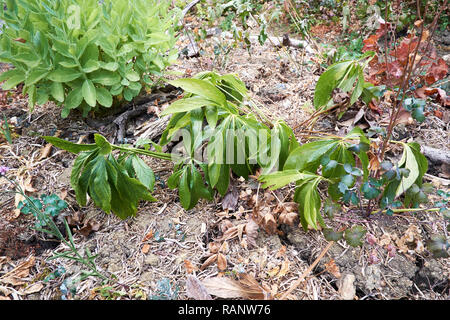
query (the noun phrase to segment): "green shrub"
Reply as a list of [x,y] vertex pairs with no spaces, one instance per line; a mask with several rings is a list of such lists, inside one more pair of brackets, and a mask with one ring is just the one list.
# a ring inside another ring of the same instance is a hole
[[24,82],[23,94],[28,94],[30,110],[51,100],[63,106],[61,115],[66,118],[72,109],[80,109],[85,117],[91,110],[98,111],[100,107],[108,108],[124,99],[130,101],[140,93],[143,88],[153,85],[156,77],[161,76],[163,69],[176,60],[177,55],[173,48],[175,41],[174,30],[177,14],[169,11],[168,1],[148,0],[135,0],[131,2],[124,0],[105,0],[100,3],[96,0],[10,0],[1,2],[7,8],[1,11],[0,18],[6,22],[0,41],[0,61],[12,64],[15,68],[2,74],[0,81],[8,80],[2,85],[5,90]]

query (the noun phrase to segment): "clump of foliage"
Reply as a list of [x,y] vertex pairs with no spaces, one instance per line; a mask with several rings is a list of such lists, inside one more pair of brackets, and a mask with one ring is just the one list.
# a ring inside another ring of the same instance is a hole
[[130,2],[123,0],[105,0],[100,3],[96,0],[85,0],[77,2],[66,0],[10,0],[1,2],[0,18],[5,22],[0,39],[0,61],[13,64],[14,69],[3,73],[0,78],[0,82],[6,80],[3,86],[5,90],[10,89],[23,82],[23,95],[28,94],[29,108],[52,101],[62,106],[61,116],[66,118],[72,109],[80,109],[85,117],[89,111],[97,111],[100,107],[109,108],[124,99],[130,101],[140,93],[142,89],[151,87],[167,66],[176,60],[174,28],[177,15],[169,10],[169,2],[152,0],[138,0]]
[[[40,199],[29,196],[25,201],[19,201],[18,208],[22,213],[27,214],[33,214],[36,219],[36,223],[35,224],[36,228],[41,228],[47,226],[48,220],[57,217],[62,211],[68,207],[67,203],[59,198],[56,194],[47,195],[43,194]],[[40,213],[35,209],[44,210]],[[43,214],[46,218],[42,219]]]
[[[187,94],[181,99],[176,101],[163,111],[161,116],[172,116],[160,140],[160,145],[163,146],[179,137],[183,138],[180,144],[183,154],[168,154],[156,151],[113,145],[100,135],[95,135],[96,144],[84,145],[75,144],[55,137],[44,137],[47,141],[58,147],[78,155],[72,170],[71,183],[80,205],[86,205],[87,194],[93,199],[94,203],[106,212],[112,212],[123,219],[135,215],[140,200],[155,201],[151,194],[155,180],[152,170],[136,155],[140,154],[175,162],[174,172],[167,182],[169,187],[173,189],[178,188],[181,204],[186,209],[192,209],[201,198],[211,200],[215,189],[223,196],[227,192],[231,173],[247,178],[260,166],[265,173],[281,168],[286,160],[290,151],[298,145],[291,129],[282,121],[264,123],[258,117],[263,115],[246,102],[247,90],[241,80],[232,74],[220,75],[214,72],[203,72],[193,78],[170,81],[172,85],[183,88]],[[113,153],[114,149],[120,152],[116,159]]]

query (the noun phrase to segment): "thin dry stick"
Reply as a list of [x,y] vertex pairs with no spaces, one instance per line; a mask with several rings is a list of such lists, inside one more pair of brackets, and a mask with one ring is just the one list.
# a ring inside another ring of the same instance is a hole
[[333,245],[334,241],[332,241],[328,243],[328,244],[313,263],[312,263],[308,269],[301,274],[301,275],[281,297],[280,300],[285,300],[290,293],[294,290],[302,283],[304,279],[313,269],[319,262],[331,247]]

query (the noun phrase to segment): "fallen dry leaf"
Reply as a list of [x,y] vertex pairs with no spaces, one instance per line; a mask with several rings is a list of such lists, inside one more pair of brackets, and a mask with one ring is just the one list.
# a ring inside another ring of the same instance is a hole
[[208,294],[227,299],[232,298],[248,298],[240,284],[236,281],[226,277],[210,277],[212,278],[207,278],[201,281],[201,282],[206,289]]
[[249,219],[245,226],[245,232],[247,236],[247,244],[251,247],[257,247],[256,240],[258,233],[259,226],[258,225],[253,219]]
[[188,275],[186,281],[186,292],[187,296],[196,300],[212,300],[212,298],[205,287],[198,278],[192,275]]
[[276,276],[279,272],[280,271],[280,267],[278,266],[277,266],[273,268],[267,272],[270,277],[272,278]]
[[193,272],[198,270],[198,267],[194,266],[191,261],[190,261],[186,259],[184,261],[184,265],[186,269],[186,272],[189,274],[193,273]]
[[143,242],[144,242],[148,241],[152,239],[154,235],[154,231],[152,230],[150,230],[144,237],[142,241]]
[[262,220],[262,224],[265,231],[269,234],[275,234],[277,230],[277,223],[274,216],[270,213],[266,213],[268,214],[265,214]]
[[200,270],[202,271],[216,261],[218,257],[218,254],[214,254],[212,255],[201,265]]
[[29,259],[23,262],[16,267],[12,270],[0,278],[0,282],[6,284],[10,284],[14,286],[17,286],[22,285],[27,283],[21,279],[28,277],[30,268],[34,265],[35,261],[35,257],[31,256]]
[[281,277],[280,278],[284,276],[288,273],[290,264],[289,265],[289,260],[285,259],[282,263],[281,266],[280,271],[277,276],[277,277]]
[[275,257],[278,258],[284,256],[286,252],[287,248],[285,245],[282,245],[278,252],[276,253]]
[[239,194],[237,188],[233,185],[232,185],[230,190],[224,197],[222,201],[222,206],[223,210],[234,211],[232,212],[236,211],[237,205],[238,204]]
[[88,237],[90,234],[99,230],[102,224],[100,222],[96,222],[92,219],[91,219],[85,223],[83,227],[76,231],[86,237]]
[[325,262],[325,270],[339,279],[341,276],[341,274],[339,268],[336,264],[334,259],[330,259],[326,264]]
[[148,253],[150,249],[150,245],[148,244],[144,244],[141,250],[141,251],[143,254],[147,254]]
[[52,148],[52,144],[48,143],[50,144],[47,144],[43,147],[41,149],[40,155],[38,159],[36,160],[42,160],[48,157],[50,153]]
[[245,293],[247,299],[266,300],[270,297],[270,295],[269,291],[265,290],[258,282],[253,276],[247,273],[240,273],[239,276],[239,282],[242,288]]
[[23,295],[27,295],[39,292],[44,286],[42,283],[35,283],[29,286],[24,290],[20,292]]
[[217,257],[217,261],[218,269],[221,271],[225,271],[227,267],[227,261],[226,257],[222,253],[218,253]]
[[208,243],[208,248],[209,252],[215,254],[213,253],[218,253],[220,248],[219,244],[216,242],[212,242]]

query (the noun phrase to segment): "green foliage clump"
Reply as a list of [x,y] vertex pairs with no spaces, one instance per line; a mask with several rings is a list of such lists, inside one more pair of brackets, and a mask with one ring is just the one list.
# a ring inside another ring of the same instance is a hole
[[109,108],[124,99],[130,101],[140,93],[142,89],[153,85],[156,77],[160,77],[164,68],[176,60],[174,28],[177,14],[169,10],[169,3],[165,1],[147,0],[136,0],[131,2],[123,0],[105,0],[100,3],[96,0],[71,1],[67,0],[10,0],[1,2],[7,8],[0,11],[0,18],[6,22],[0,39],[0,61],[12,64],[15,68],[2,74],[0,80],[6,81],[2,88],[8,90],[23,82],[23,94],[28,94],[29,108],[33,109],[36,104],[41,105],[49,101],[53,101],[62,106],[61,116],[66,118],[72,109],[80,109],[85,117],[90,110],[97,111],[100,107]]

